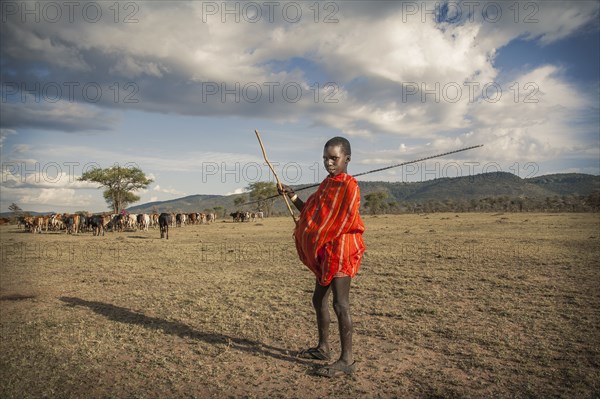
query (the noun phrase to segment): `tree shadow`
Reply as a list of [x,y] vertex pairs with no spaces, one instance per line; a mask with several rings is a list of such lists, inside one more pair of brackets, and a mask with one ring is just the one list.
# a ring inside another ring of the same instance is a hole
[[160,330],[166,333],[184,338],[188,338],[201,341],[214,345],[225,345],[241,351],[257,355],[262,355],[271,357],[276,359],[306,365],[313,364],[289,354],[287,350],[280,348],[264,344],[260,342],[244,338],[234,337],[218,333],[211,333],[199,331],[185,324],[175,321],[170,321],[155,317],[148,316],[138,312],[125,308],[106,303],[94,301],[88,301],[74,297],[60,297],[59,299],[71,307],[81,306],[89,308],[96,313],[116,322],[139,325],[145,328],[155,330]]
[[22,294],[16,293],[18,294],[6,295],[0,297],[0,301],[18,301],[37,298],[36,297],[36,295],[30,294]]

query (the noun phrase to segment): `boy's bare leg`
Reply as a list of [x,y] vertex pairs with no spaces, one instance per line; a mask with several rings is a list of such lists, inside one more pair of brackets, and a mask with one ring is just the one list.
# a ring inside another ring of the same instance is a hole
[[338,319],[341,345],[341,355],[338,361],[349,366],[354,362],[352,351],[352,337],[353,329],[350,311],[349,295],[351,279],[349,276],[344,277],[334,278],[331,284],[333,293],[334,310]]
[[314,291],[312,301],[316,312],[318,329],[319,339],[318,348],[322,350],[326,353],[328,353],[330,349],[328,340],[329,336],[329,327],[331,320],[328,305],[328,300],[331,289],[331,285],[327,286],[322,286],[316,282],[315,290]]

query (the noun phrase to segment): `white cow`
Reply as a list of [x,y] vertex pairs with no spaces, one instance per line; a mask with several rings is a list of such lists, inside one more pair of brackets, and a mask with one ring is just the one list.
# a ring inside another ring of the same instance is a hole
[[139,220],[138,227],[139,229],[147,232],[150,224],[150,216],[147,214],[141,214],[139,215],[138,216],[138,222]]
[[135,214],[128,214],[127,219],[127,227],[131,229],[136,229],[137,221],[137,215]]

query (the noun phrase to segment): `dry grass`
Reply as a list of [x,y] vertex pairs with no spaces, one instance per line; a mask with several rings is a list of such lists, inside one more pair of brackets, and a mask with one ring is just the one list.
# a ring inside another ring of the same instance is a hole
[[[330,381],[312,375],[313,363],[293,357],[296,350],[315,343],[315,323],[310,301],[314,280],[296,258],[291,236],[292,220],[278,218],[243,224],[224,223],[172,229],[169,241],[159,239],[159,231],[110,233],[103,237],[24,233],[11,226],[0,226],[2,265],[0,269],[0,398],[61,398],[102,397],[153,398],[178,397],[277,397],[530,398],[596,398],[600,396],[600,223],[599,214],[432,214],[426,215],[365,217],[367,251],[360,274],[354,280],[351,295],[358,373],[353,377]],[[334,348],[338,348],[337,329],[332,329]]]

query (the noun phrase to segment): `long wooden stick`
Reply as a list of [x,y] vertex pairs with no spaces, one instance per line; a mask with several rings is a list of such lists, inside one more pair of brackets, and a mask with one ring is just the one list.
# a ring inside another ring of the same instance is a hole
[[[356,177],[385,170],[393,168],[400,167],[407,165],[441,157],[473,149],[483,147],[483,144],[481,144],[455,150],[443,153],[425,157],[392,165],[385,167],[364,172],[352,175]],[[322,183],[316,183],[307,186],[295,189],[295,191],[299,191],[317,187]],[[250,201],[252,202],[247,202],[241,205],[245,205],[252,204],[259,201]],[[276,196],[268,197],[265,199],[275,198]]]
[[[280,191],[283,191],[283,187],[278,176],[269,160],[268,160],[265,149],[260,136],[259,132],[255,128],[255,133],[259,142],[263,155],[264,159],[274,175],[276,179]],[[296,224],[297,221],[289,203],[286,193],[282,193],[284,200],[292,218]]]

